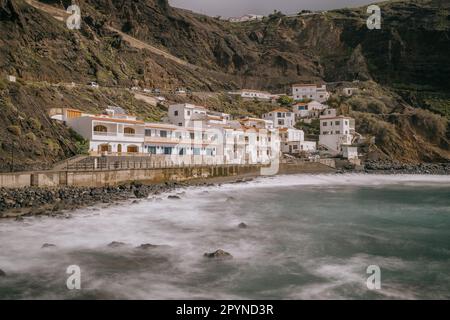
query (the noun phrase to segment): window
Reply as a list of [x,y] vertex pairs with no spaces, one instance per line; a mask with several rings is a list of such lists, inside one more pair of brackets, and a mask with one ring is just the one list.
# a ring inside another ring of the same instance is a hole
[[188,110],[187,109],[186,113],[189,117],[191,114],[192,113]]
[[336,130],[335,133],[336,134],[340,134],[340,130]]
[[194,140],[195,136],[194,132],[190,132],[190,139],[193,140]]
[[172,147],[164,147],[164,153],[165,155],[169,155],[172,154]]
[[323,122],[322,124],[323,126],[327,126],[327,122]]
[[183,124],[182,123],[178,123],[178,126],[182,126]]
[[145,129],[145,136],[149,137],[152,136],[152,130],[150,129]]
[[149,146],[148,149],[148,153],[151,154],[156,154],[156,147],[154,146]]
[[178,116],[178,110],[175,110],[174,112],[174,116]]
[[167,131],[163,130],[160,130],[160,137],[166,138],[167,136]]
[[335,121],[335,125],[340,125],[340,121]]
[[345,121],[345,125],[348,125],[348,121],[346,119]]
[[135,134],[135,130],[134,128],[126,127],[124,129],[124,134],[127,135],[133,135]]
[[107,127],[102,125],[98,125],[94,126],[94,132],[107,132]]
[[282,113],[278,112],[277,115],[277,117],[281,118],[282,117]]
[[193,154],[196,155],[200,155],[200,148],[194,148],[193,150]]
[[278,121],[278,125],[284,125],[284,120],[283,119],[279,119]]
[[180,155],[185,155],[186,153],[185,148],[179,148],[178,153]]

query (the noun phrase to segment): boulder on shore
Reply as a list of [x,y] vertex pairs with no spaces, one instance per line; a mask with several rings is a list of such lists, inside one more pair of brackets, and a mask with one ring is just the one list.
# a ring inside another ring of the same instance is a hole
[[204,257],[218,259],[230,259],[234,257],[229,253],[223,250],[220,249],[216,251],[211,253],[204,253]]

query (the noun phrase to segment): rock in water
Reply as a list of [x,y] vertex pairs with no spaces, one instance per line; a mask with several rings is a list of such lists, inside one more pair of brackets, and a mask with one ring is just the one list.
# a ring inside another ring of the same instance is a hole
[[0,270],[0,277],[5,277],[6,275],[6,274],[1,268]]
[[243,222],[241,222],[238,226],[239,228],[244,229],[248,227],[248,225]]
[[169,194],[168,199],[177,199],[175,200],[180,199],[181,199],[179,196],[175,195],[170,195]]
[[44,243],[41,248],[47,248],[56,247],[56,245],[48,243]]
[[126,244],[122,242],[121,242],[114,241],[110,243],[109,242],[108,247],[112,248],[116,248],[125,246]]
[[136,248],[140,249],[151,249],[159,247],[157,246],[159,245],[155,245],[147,243],[148,244],[142,244]]
[[212,253],[204,253],[204,257],[218,259],[230,259],[234,257],[229,253],[220,249]]

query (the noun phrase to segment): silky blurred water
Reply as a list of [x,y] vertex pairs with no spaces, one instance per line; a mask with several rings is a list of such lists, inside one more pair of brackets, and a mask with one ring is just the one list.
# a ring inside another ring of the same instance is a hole
[[[0,278],[0,299],[294,299],[450,299],[450,176],[397,176],[348,174],[344,175],[292,175],[258,179],[248,183],[185,189],[180,200],[167,200],[167,194],[135,203],[127,202],[115,206],[90,208],[73,212],[71,219],[43,217],[29,217],[24,221],[0,220],[0,267],[7,275]],[[66,285],[68,265],[78,265],[81,269],[81,290],[68,290]],[[366,285],[368,265],[378,265],[381,270],[381,290],[369,290]],[[203,253],[221,248],[234,256],[231,260],[211,260],[203,257]],[[162,246],[145,250],[135,248],[144,242]],[[112,241],[125,242],[126,246],[114,249],[107,246]],[[56,244],[54,248],[41,249],[43,243]],[[249,226],[245,230],[237,227],[242,221]]]

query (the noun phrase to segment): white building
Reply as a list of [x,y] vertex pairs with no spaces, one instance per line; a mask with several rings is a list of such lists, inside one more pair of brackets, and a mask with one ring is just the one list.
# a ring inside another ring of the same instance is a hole
[[11,75],[7,75],[7,80],[10,82],[16,82],[16,76]]
[[259,129],[267,129],[269,130],[274,128],[274,125],[272,120],[263,119],[251,117],[245,117],[239,120],[239,121],[243,126],[256,128]]
[[346,145],[349,146],[352,144],[355,133],[355,120],[352,118],[344,116],[336,116],[336,109],[329,109],[324,111],[327,114],[320,116],[320,129],[319,144],[324,146],[332,152],[341,154],[343,150],[342,146]]
[[144,131],[144,121],[109,116],[107,115],[88,115],[72,109],[62,118],[65,122],[85,139],[89,141],[89,151],[94,154],[112,153],[116,154],[129,153],[143,153]]
[[[104,114],[96,115],[84,113],[75,109],[62,109],[61,113],[51,117],[63,121],[89,142],[89,150],[92,155],[126,155],[130,154],[150,157],[154,163],[197,164],[246,164],[269,163],[273,156],[278,156],[280,148],[278,131],[273,128],[273,121],[249,117],[238,120],[230,120],[229,114],[219,113],[209,113],[205,108],[191,105],[174,105],[168,110],[172,112],[171,120],[176,123],[145,123],[128,114],[123,109],[116,107],[108,107]],[[301,131],[291,128],[287,141],[293,140],[298,141],[303,139],[303,135],[297,136]],[[57,114],[56,110],[51,113]]]
[[270,93],[270,92],[254,90],[250,89],[242,89],[242,90],[231,92],[228,93],[231,95],[236,95],[240,96],[244,99],[251,100],[255,99],[257,100],[270,101],[274,101],[279,98],[279,95]]
[[293,128],[295,124],[295,114],[289,110],[285,108],[278,108],[262,115],[263,120],[269,120],[273,122],[274,129],[275,128]]
[[201,106],[197,106],[192,104],[186,104],[180,104],[170,105],[168,111],[168,121],[172,124],[178,126],[187,127],[193,125],[192,121],[197,120],[200,115],[207,116],[207,109]]
[[317,101],[322,103],[328,100],[331,94],[327,90],[325,84],[321,85],[311,84],[296,84],[292,86],[292,93],[294,100],[303,100],[308,99]]
[[328,108],[328,106],[316,101],[312,101],[307,103],[305,102],[299,102],[293,105],[292,109],[295,114],[297,118],[318,118],[323,111],[323,110]]
[[191,127],[195,125],[201,125],[205,126],[210,125],[222,125],[226,123],[231,120],[231,116],[228,114],[219,112],[211,111],[202,106],[200,106],[189,104],[177,104],[171,105],[169,107],[167,119],[168,122],[177,126],[187,127]]
[[246,14],[246,15],[239,17],[233,17],[228,19],[228,21],[233,22],[242,22],[258,20],[262,20],[264,16],[262,15],[250,14]]

